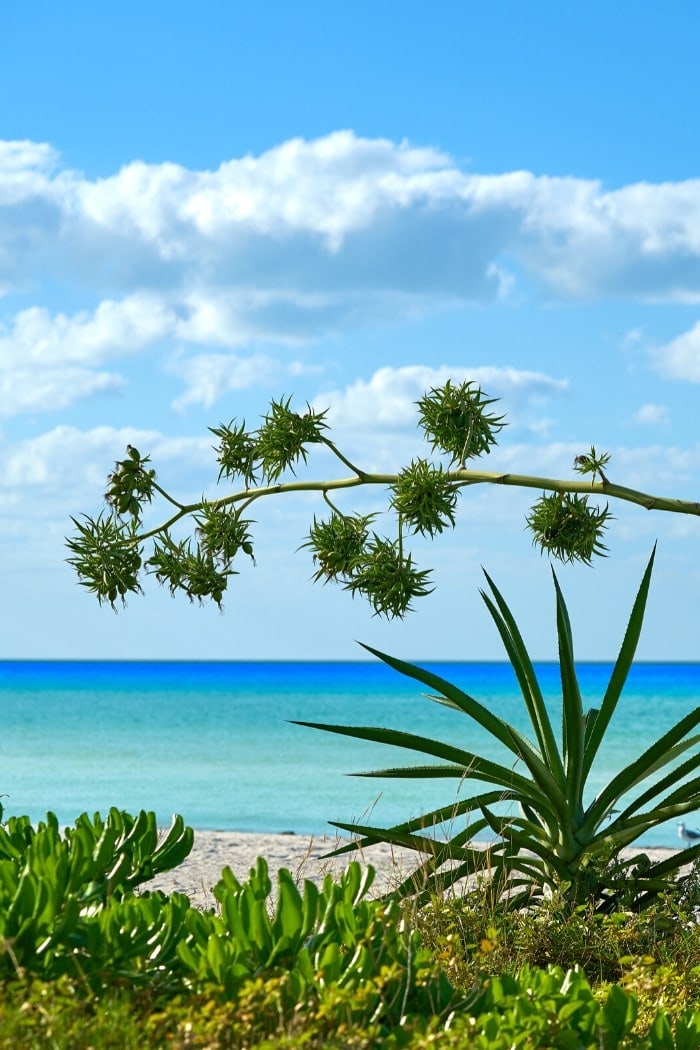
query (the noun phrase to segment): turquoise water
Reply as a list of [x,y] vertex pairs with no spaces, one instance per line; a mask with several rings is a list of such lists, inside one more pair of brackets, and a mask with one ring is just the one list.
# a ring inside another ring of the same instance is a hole
[[[483,733],[464,716],[425,699],[417,685],[379,663],[282,663],[0,662],[1,800],[6,813],[27,813],[36,821],[50,808],[66,824],[82,811],[104,810],[112,804],[128,809],[153,808],[164,824],[177,811],[195,828],[308,833],[323,833],[329,820],[367,819],[382,824],[395,823],[465,795],[453,780],[411,781],[350,778],[344,773],[422,761],[410,754],[289,724],[295,719],[393,727],[449,741],[498,759],[503,757]],[[700,703],[700,664],[640,664],[633,670],[591,782],[594,790],[639,754],[668,727]],[[506,664],[425,664],[457,684],[521,729],[528,728],[511,669]],[[585,706],[598,705],[611,671],[607,664],[582,664],[579,671]],[[556,664],[541,664],[537,671],[555,712],[559,684]],[[644,839],[646,845],[679,846],[674,822]]]

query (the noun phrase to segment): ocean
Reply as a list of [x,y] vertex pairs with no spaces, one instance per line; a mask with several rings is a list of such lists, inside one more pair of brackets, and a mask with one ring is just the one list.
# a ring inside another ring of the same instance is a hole
[[[378,662],[244,662],[0,662],[0,799],[6,815],[26,813],[36,822],[51,810],[66,824],[83,811],[106,811],[112,804],[128,810],[153,809],[164,826],[176,812],[197,829],[318,834],[329,831],[328,820],[361,821],[387,826],[465,796],[465,787],[452,780],[408,780],[349,777],[345,774],[381,767],[422,762],[419,755],[292,725],[293,720],[386,726],[434,737],[495,758],[503,757],[483,732],[464,716],[424,698],[419,685]],[[700,701],[700,664],[641,664],[635,665],[593,772],[591,787],[594,792]],[[522,730],[527,730],[526,714],[510,666],[498,663],[425,663],[427,667],[455,683]],[[610,664],[580,664],[579,675],[585,706],[598,706],[611,671]],[[558,711],[559,681],[557,664],[538,664],[538,675],[553,712]],[[680,846],[675,821],[642,838],[644,846]],[[556,732],[560,717],[552,714]]]

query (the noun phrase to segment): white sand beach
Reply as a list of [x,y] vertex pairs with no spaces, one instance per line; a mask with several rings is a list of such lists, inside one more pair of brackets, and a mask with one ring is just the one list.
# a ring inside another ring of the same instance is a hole
[[[280,867],[286,867],[299,879],[320,880],[327,871],[342,871],[353,858],[373,865],[377,870],[374,892],[382,892],[394,885],[400,877],[409,874],[419,861],[417,855],[411,851],[394,849],[384,844],[373,846],[359,855],[355,852],[331,859],[323,857],[341,842],[334,837],[313,837],[291,834],[263,834],[222,831],[196,831],[193,849],[186,861],[172,872],[165,873],[148,884],[147,888],[186,893],[197,907],[215,907],[212,891],[223,867],[228,865],[239,879],[245,878],[259,855],[266,858],[272,877]],[[644,852],[653,860],[664,859],[676,850],[638,847],[624,852],[629,856]]]

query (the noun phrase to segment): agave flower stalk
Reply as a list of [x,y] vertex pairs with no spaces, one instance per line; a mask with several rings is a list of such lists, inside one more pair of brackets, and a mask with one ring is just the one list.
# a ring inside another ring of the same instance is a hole
[[[314,565],[313,579],[336,585],[367,600],[377,616],[403,618],[417,600],[432,592],[430,569],[418,568],[407,545],[414,534],[435,539],[457,526],[459,497],[464,489],[491,484],[540,491],[525,520],[534,544],[541,552],[563,561],[587,564],[608,551],[604,540],[612,517],[609,502],[623,501],[652,510],[700,516],[700,502],[660,497],[619,485],[609,472],[610,455],[592,448],[574,458],[576,478],[560,479],[478,469],[477,461],[495,448],[506,421],[490,409],[496,402],[470,380],[430,389],[417,403],[418,425],[431,450],[394,473],[377,473],[356,465],[330,437],[326,411],[295,411],[289,397],[272,401],[258,429],[247,429],[245,419],[210,429],[217,440],[218,481],[232,486],[219,498],[183,502],[161,485],[149,457],[130,445],[109,475],[103,512],[73,520],[74,532],[66,544],[81,587],[114,608],[130,595],[142,593],[144,576],[154,576],[159,583],[198,602],[210,600],[219,605],[240,564],[254,564],[254,521],[246,516],[249,508],[260,500],[313,493],[332,509],[331,518],[315,519],[301,547],[310,552]],[[375,531],[376,513],[366,516],[336,506],[336,497],[351,500],[357,488],[384,491],[388,536]],[[341,478],[296,478],[296,471],[320,450],[351,473]],[[145,523],[152,504],[160,523]]]

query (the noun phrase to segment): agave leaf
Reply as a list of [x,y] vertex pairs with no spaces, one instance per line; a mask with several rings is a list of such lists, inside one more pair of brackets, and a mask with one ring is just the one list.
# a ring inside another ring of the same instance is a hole
[[[624,819],[630,816],[655,797],[661,794],[670,787],[677,787],[677,791],[687,791],[690,786],[699,784],[698,777],[679,785],[686,775],[700,768],[700,755],[696,754],[672,770],[664,777],[636,798],[619,814],[619,819]],[[700,740],[700,736],[696,736],[688,743],[691,747]]]
[[507,912],[517,911],[523,909],[531,909],[534,904],[540,903],[543,899],[543,895],[531,881],[527,880],[519,880],[518,884],[523,884],[526,888],[520,893],[507,896],[501,902],[501,907]]
[[696,791],[683,801],[677,801],[671,804],[664,800],[649,811],[630,818],[625,822],[631,828],[638,827],[638,834],[650,828],[693,812],[698,809],[700,802],[700,792]]
[[422,766],[390,767],[359,772],[347,774],[354,777],[371,778],[373,777],[386,778],[427,779],[442,778],[466,779],[467,775],[463,766],[449,765],[427,764]]
[[441,696],[436,694],[424,693],[423,696],[427,699],[446,707],[456,711],[460,713],[464,713],[463,707],[447,697]]
[[[538,804],[544,803],[550,811],[546,796],[540,798],[532,784],[513,770],[448,744],[419,735],[398,730],[379,727],[337,725],[302,721],[295,721],[296,724],[368,741],[382,743],[435,756],[453,763],[461,763],[461,777],[502,785],[504,788],[523,791],[528,799],[537,798]],[[436,765],[438,771],[442,768]]]
[[634,786],[642,780],[655,773],[679,757],[691,748],[696,746],[700,739],[700,734],[689,738],[668,749],[664,754],[660,755],[656,762],[650,766],[648,771],[635,782]]
[[529,740],[510,724],[495,716],[486,708],[464,692],[428,670],[387,655],[361,642],[364,648],[403,674],[440,691],[460,709],[489,732],[525,763],[533,778],[564,820],[566,810],[566,803],[561,787],[563,780],[559,781],[553,776],[547,763],[542,759]]
[[611,719],[615,711],[632,665],[640,635],[643,622],[656,551],[655,543],[636,597],[618,657],[616,662],[598,714],[593,725],[587,744],[583,764],[583,777],[585,782]]
[[682,741],[685,736],[700,723],[700,707],[696,707],[660,738],[637,759],[619,772],[600,794],[586,812],[584,823],[585,829],[590,832],[608,813],[621,796],[668,761],[667,754],[681,742],[685,747],[690,746],[688,741]]
[[700,804],[700,794],[696,794],[685,802],[671,805],[657,805],[651,811],[629,818],[618,826],[616,822],[594,837],[591,841],[588,848],[595,844],[615,843],[619,849],[635,841],[642,833],[667,821],[695,811]]
[[556,595],[558,644],[562,691],[562,730],[567,800],[572,811],[582,810],[583,772],[582,762],[585,731],[585,725],[581,697],[575,667],[571,626],[567,608],[555,573],[552,571]]
[[662,876],[676,871],[680,868],[695,861],[700,855],[700,843],[696,845],[683,850],[661,861],[652,864],[648,871],[656,876]]
[[[496,778],[490,779],[478,771],[465,772],[461,767],[428,765],[412,767],[396,767],[349,774],[356,777],[369,777],[421,779],[432,779],[436,774],[432,771],[437,770],[437,777],[467,779],[471,778],[491,783],[501,783]],[[511,791],[508,801],[515,801],[523,808],[537,807],[539,814],[538,820],[533,820],[533,824],[541,828],[546,825],[551,828],[558,826],[558,815],[549,805],[546,797],[537,792],[536,785],[526,781],[524,788],[510,784]],[[478,808],[482,795],[473,796],[474,809]],[[498,801],[506,801],[503,794],[498,797]]]
[[[557,857],[552,848],[552,844],[539,842],[526,833],[518,830],[508,818],[498,818],[484,807],[482,810],[493,831],[500,836],[512,847],[517,847],[517,852],[510,855],[514,864],[517,865],[521,862],[520,851],[526,851],[540,858],[546,863],[547,867],[563,878],[568,877],[568,870],[564,861]],[[522,858],[522,862],[526,864],[533,860],[529,858]]]
[[[361,851],[365,848],[386,841],[382,836],[389,835],[396,840],[393,844],[423,852],[421,844],[422,837],[407,830],[406,825],[398,825],[388,829],[369,827],[355,823],[331,822],[333,826],[360,836],[352,841],[327,853],[324,857],[336,857],[350,852]],[[427,851],[431,857],[439,856],[450,857],[456,849],[460,850],[460,856],[464,856],[464,850],[472,839],[487,828],[486,820],[480,819],[470,824],[459,832],[446,839],[438,839],[428,838],[429,847]],[[431,827],[435,832],[439,824],[425,824],[424,827]],[[417,819],[410,823],[418,823]]]
[[562,820],[566,811],[566,797],[562,790],[560,781],[555,778],[547,765],[529,740],[513,727],[509,725],[509,732],[520,757],[528,769],[532,778],[546,797],[550,799],[556,807]]
[[[422,836],[408,833],[397,828],[379,828],[352,822],[330,821],[332,826],[362,837],[362,844],[358,838],[352,844],[356,850],[380,843],[384,843],[398,847],[434,856],[438,853],[442,844],[438,841],[428,836]],[[340,851],[334,851],[325,855],[327,857],[337,856]]]
[[495,738],[520,757],[519,751],[514,747],[513,737],[508,730],[513,731],[513,727],[492,713],[483,705],[454,685],[429,670],[388,655],[364,643],[360,643],[363,648],[405,676],[420,682],[443,695]]
[[541,750],[549,766],[561,785],[564,779],[563,765],[550,720],[533,665],[515,620],[504,598],[487,572],[483,571],[496,603],[482,590],[481,595],[495,623],[501,637],[518,680],[522,695]]
[[[482,769],[477,767],[466,770],[462,766],[449,765],[427,764],[428,765],[392,767],[350,773],[349,776],[361,778],[412,779],[458,779],[462,781],[473,779],[487,783],[496,784],[503,783],[500,779],[487,777]],[[513,791],[513,800],[518,802],[521,807],[530,804],[539,808],[549,819],[552,824],[557,824],[558,816],[548,803],[547,798],[539,793],[535,784],[526,780],[523,787],[513,785],[512,780],[509,784],[509,790]]]
[[[589,746],[599,713],[599,709],[591,708],[584,714],[584,755],[586,754]],[[584,768],[582,774],[582,782],[586,783],[590,769],[586,768],[584,759]]]
[[[503,801],[511,801],[514,797],[510,792],[493,791],[476,798],[469,798],[436,809],[395,826],[393,830],[401,832],[411,832],[428,828],[436,828],[479,809],[482,801],[488,805]],[[335,857],[377,842],[376,836],[370,839],[361,839],[356,842],[343,845],[324,855],[326,857]],[[482,821],[478,821],[466,828],[468,837],[472,837],[480,832],[485,826]]]
[[[549,882],[546,869],[542,863],[537,858],[524,855],[521,853],[515,853],[509,856],[509,862],[514,877],[511,880],[514,885],[526,885],[529,879],[537,883]],[[526,876],[526,879],[521,878],[517,878],[517,875]]]
[[700,802],[700,777],[696,777],[686,783],[682,784],[662,800],[658,804],[658,808],[662,809],[681,804],[689,804],[695,801],[696,807]]
[[535,783],[507,768],[503,767],[474,755],[468,766],[430,764],[417,766],[391,767],[348,774],[354,777],[373,777],[414,779],[449,778],[464,780],[477,780],[485,783],[501,785],[515,793],[514,797],[517,802],[534,806],[555,823],[559,816],[550,804],[546,794],[540,791]]
[[[397,828],[382,829],[340,822],[332,822],[334,826],[363,836],[362,842],[369,845],[378,842],[385,842],[401,848],[410,849],[426,855],[426,859],[392,891],[392,895],[404,896],[417,893],[426,894],[438,889],[444,890],[460,879],[484,870],[490,855],[487,850],[470,847],[468,843],[473,834],[477,834],[485,823],[481,821],[478,827],[466,829],[447,841],[441,842],[433,839],[397,833]],[[458,860],[458,866],[445,872],[440,870],[446,862]],[[336,856],[339,850],[326,856]]]
[[646,828],[644,821],[631,826],[625,825],[615,830],[607,828],[594,837],[586,844],[585,851],[586,856],[597,857],[609,853],[612,849],[616,857],[621,850],[633,843]]
[[381,727],[363,726],[352,726],[292,720],[294,724],[356,738],[429,754],[461,765],[466,769],[476,757],[471,753],[438,740],[399,730]]
[[491,869],[486,866],[486,856],[484,852],[482,866],[476,866],[471,860],[465,861],[446,871],[435,870],[432,861],[426,861],[394,888],[390,895],[401,898],[409,896],[417,896],[419,901],[428,899],[436,895],[442,895],[460,880],[482,874],[491,874]]

